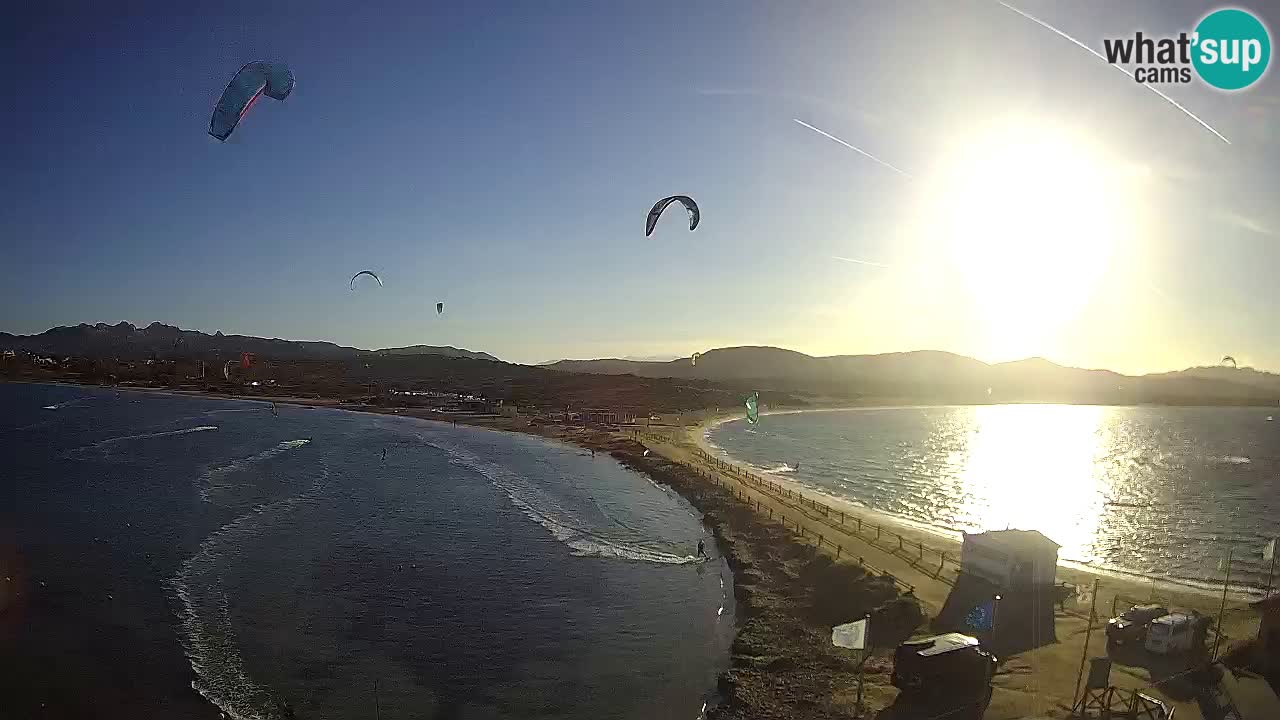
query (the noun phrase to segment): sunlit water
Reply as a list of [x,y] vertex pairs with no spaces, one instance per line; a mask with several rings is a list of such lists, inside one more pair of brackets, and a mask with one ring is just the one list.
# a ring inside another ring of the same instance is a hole
[[692,558],[699,539],[709,540],[695,511],[678,496],[601,455],[534,438],[393,417],[283,406],[275,417],[266,404],[52,386],[0,385],[0,592],[8,592],[0,623],[0,716],[171,718],[281,718],[289,706],[299,718],[606,718],[697,717],[725,663],[732,632],[731,576],[721,563]]
[[1218,561],[1234,545],[1231,585],[1256,590],[1266,585],[1269,567],[1260,556],[1266,539],[1280,532],[1280,422],[1269,422],[1270,408],[1173,408],[1028,405],[873,409],[768,415],[754,428],[739,420],[713,428],[708,438],[734,457],[810,487],[909,520],[946,530],[1037,529],[1062,545],[1060,558],[1200,586],[1222,585]]

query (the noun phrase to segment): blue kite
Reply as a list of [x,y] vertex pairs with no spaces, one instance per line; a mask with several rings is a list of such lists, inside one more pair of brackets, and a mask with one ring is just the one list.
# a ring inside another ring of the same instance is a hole
[[221,141],[226,141],[240,121],[260,96],[265,95],[276,100],[283,100],[289,96],[295,85],[294,77],[289,68],[282,63],[255,61],[244,65],[230,81],[214,108],[208,133]]

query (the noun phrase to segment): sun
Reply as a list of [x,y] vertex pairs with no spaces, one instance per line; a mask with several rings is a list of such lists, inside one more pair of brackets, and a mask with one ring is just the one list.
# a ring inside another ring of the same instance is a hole
[[1012,123],[990,129],[954,153],[935,191],[939,216],[935,231],[946,246],[947,260],[987,336],[979,343],[991,360],[998,361],[1051,353],[1064,326],[1082,309],[1105,271],[1122,231],[1123,192],[1101,155],[1086,141],[1044,124]]

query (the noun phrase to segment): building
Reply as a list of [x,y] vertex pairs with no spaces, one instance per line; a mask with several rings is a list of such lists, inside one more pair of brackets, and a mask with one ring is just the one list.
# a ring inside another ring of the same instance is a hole
[[1058,545],[1037,531],[1005,530],[964,535],[959,576],[933,626],[939,632],[961,632],[978,636],[999,655],[1011,654],[1055,641],[1054,614],[1054,596]]
[[621,420],[618,412],[607,409],[588,409],[583,411],[582,415],[584,420],[589,423],[600,424],[618,424]]
[[998,588],[1011,589],[1019,586],[1052,585],[1056,579],[1057,553],[1060,546],[1036,530],[1003,530],[972,534],[964,533],[961,560],[961,572],[983,578]]

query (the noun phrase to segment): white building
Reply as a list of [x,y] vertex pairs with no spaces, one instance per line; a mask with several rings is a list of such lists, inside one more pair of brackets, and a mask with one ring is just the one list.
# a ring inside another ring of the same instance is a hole
[[1057,552],[1060,546],[1036,530],[1003,530],[964,535],[961,560],[963,572],[985,579],[999,588],[1012,588],[1031,585],[1052,585],[1056,579]]

